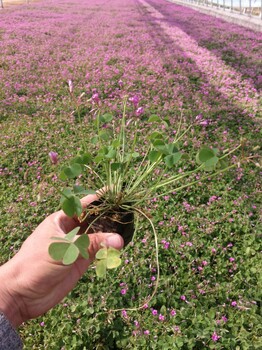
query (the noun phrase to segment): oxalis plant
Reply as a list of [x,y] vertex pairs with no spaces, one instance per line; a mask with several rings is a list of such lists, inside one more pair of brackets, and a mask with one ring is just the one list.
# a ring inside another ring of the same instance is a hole
[[[157,277],[154,291],[150,299],[155,295],[159,282],[158,239],[156,230],[152,219],[145,209],[149,207],[151,198],[158,197],[184,189],[228,170],[237,164],[227,165],[227,157],[238,149],[241,145],[229,151],[224,151],[221,155],[218,149],[205,146],[195,152],[193,159],[181,149],[180,145],[192,126],[185,128],[181,117],[176,134],[171,139],[168,132],[170,126],[168,121],[154,115],[143,121],[143,129],[141,130],[141,121],[135,117],[128,119],[127,106],[128,102],[126,98],[123,104],[123,112],[121,117],[115,117],[110,113],[101,114],[98,110],[92,122],[95,136],[90,141],[61,171],[60,178],[67,185],[61,191],[61,206],[66,215],[77,218],[80,225],[63,237],[53,237],[53,241],[49,247],[49,254],[54,260],[59,261],[66,265],[73,264],[79,256],[88,259],[88,251],[89,241],[87,233],[98,232],[116,232],[123,236],[125,247],[135,237],[136,221],[143,219],[148,222],[152,230],[152,237],[155,243]],[[120,251],[102,244],[101,249],[96,254],[95,266],[97,277],[104,277],[109,269],[117,268],[121,264]],[[81,203],[80,198],[85,195],[97,193],[99,199],[83,209]],[[189,170],[182,172],[178,171],[184,166]],[[83,232],[83,225],[88,228]],[[194,173],[199,175],[197,181]]]

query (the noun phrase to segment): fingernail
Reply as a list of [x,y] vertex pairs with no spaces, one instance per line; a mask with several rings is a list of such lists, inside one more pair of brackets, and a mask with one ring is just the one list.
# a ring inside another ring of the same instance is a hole
[[117,249],[121,249],[122,248],[124,244],[123,240],[121,236],[117,234],[113,234],[109,236],[106,239],[106,245],[109,246],[113,247]]

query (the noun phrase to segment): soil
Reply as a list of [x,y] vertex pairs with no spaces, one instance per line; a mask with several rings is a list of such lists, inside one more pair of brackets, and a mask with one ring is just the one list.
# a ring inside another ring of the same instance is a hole
[[92,207],[89,207],[89,211],[87,211],[82,215],[86,218],[84,219],[85,225],[92,225],[87,233],[104,232],[112,232],[120,234],[124,240],[124,246],[126,246],[132,239],[135,230],[134,225],[134,216],[133,212],[128,212],[120,208],[112,208],[106,211],[99,217],[101,214],[100,208],[102,203],[100,201],[92,202]]

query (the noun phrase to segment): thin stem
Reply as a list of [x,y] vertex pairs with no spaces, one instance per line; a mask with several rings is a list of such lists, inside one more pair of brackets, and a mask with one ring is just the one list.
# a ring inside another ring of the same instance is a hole
[[217,175],[229,170],[230,169],[235,167],[237,165],[235,164],[232,165],[224,169],[218,171],[212,174],[205,176],[198,180],[192,181],[191,183],[183,185],[179,187],[173,189],[161,194],[162,195],[156,195],[155,198],[161,197],[171,193],[174,192],[176,192],[184,188],[185,188],[189,187],[206,179],[214,177]]
[[157,234],[153,223],[151,219],[142,211],[140,209],[127,206],[122,206],[126,209],[131,209],[137,212],[146,218],[150,224],[154,234],[155,247],[156,251],[156,256],[157,274],[156,283],[152,294],[146,300],[143,304],[136,308],[115,309],[109,311],[113,312],[124,311],[122,310],[131,311],[136,311],[141,309],[145,307],[145,305],[149,303],[153,298],[156,294],[159,284],[160,279],[160,275],[159,256],[159,252],[158,245]]

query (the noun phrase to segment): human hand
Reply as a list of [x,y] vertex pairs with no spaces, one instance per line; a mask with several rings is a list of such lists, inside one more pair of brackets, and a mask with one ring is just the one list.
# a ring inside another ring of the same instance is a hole
[[[65,215],[62,210],[52,214],[46,218],[26,240],[17,254],[5,264],[0,267],[0,309],[6,316],[15,328],[26,320],[37,317],[48,311],[65,297],[74,287],[94,259],[96,253],[101,247],[101,243],[119,249],[123,247],[124,242],[120,235],[113,233],[104,233],[100,232],[89,235],[90,243],[88,250],[89,254],[89,259],[84,259],[80,257],[74,264],[66,266],[61,263],[52,260],[48,253],[48,248],[51,241],[50,238],[54,236],[62,237],[80,224],[76,220]],[[97,195],[89,195],[82,199],[82,206],[85,207],[92,202],[98,199]]]

